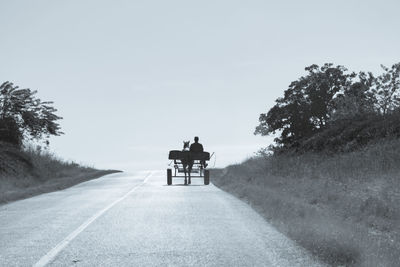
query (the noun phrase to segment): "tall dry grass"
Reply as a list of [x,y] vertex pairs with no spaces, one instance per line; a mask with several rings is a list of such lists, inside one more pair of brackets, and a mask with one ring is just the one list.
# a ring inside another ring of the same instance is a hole
[[213,175],[215,184],[225,190],[247,201],[281,231],[296,241],[324,261],[334,266],[398,266],[400,262],[400,140],[382,140],[357,151],[332,155],[321,153],[311,153],[300,155],[291,155],[261,156],[250,159],[238,165],[233,165],[221,170],[214,170]]
[[67,188],[76,184],[111,173],[118,172],[114,170],[98,170],[94,168],[86,166],[82,166],[74,162],[64,161],[52,153],[39,147],[35,148],[31,146],[21,150],[11,145],[4,143],[0,143],[0,203],[3,203],[36,195],[43,193]]

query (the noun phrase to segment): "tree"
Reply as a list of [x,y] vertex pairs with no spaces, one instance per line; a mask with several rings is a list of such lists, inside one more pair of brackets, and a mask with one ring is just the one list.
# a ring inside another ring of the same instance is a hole
[[297,146],[300,140],[308,137],[325,126],[330,116],[334,103],[333,99],[338,93],[343,92],[350,86],[355,75],[354,73],[346,74],[347,69],[342,66],[333,67],[333,64],[327,63],[322,66],[314,65],[304,68],[309,74],[291,83],[285,92],[284,97],[276,99],[276,105],[269,110],[267,114],[261,114],[259,120],[260,124],[256,127],[255,134],[266,135],[280,131],[280,136],[274,140],[282,146]]
[[27,89],[21,89],[9,82],[4,82],[0,87],[0,141],[10,142],[16,145],[21,146],[23,140],[26,139],[44,140],[48,145],[48,138],[52,135],[59,136],[57,135],[63,134],[60,130],[60,126],[56,121],[62,118],[54,114],[57,110],[52,106],[53,102],[43,102],[34,95],[38,92]]
[[400,63],[396,63],[390,69],[382,65],[380,66],[384,69],[384,73],[375,79],[375,83],[371,91],[375,97],[375,103],[376,107],[381,114],[385,115],[389,112],[394,110],[400,106]]
[[330,111],[330,121],[334,121],[342,119],[354,119],[361,116],[368,115],[375,113],[374,108],[375,98],[371,90],[376,78],[370,73],[360,72],[358,75],[358,81],[345,88],[343,92],[339,94],[337,94],[333,101],[335,101]]

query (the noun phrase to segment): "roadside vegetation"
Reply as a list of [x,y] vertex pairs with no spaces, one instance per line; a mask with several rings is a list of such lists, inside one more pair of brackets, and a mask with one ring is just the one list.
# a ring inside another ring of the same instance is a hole
[[58,123],[61,118],[57,114],[52,102],[43,102],[35,96],[36,92],[29,89],[21,89],[6,81],[0,87],[0,203],[16,200],[47,192],[63,189],[87,180],[93,179],[117,171],[109,170],[99,170],[89,167],[81,166],[73,162],[67,162],[60,159],[48,151],[49,142],[48,140],[51,135],[57,136],[63,134]]
[[267,135],[276,134],[275,144],[259,151],[257,155],[240,164],[229,166],[224,169],[212,171],[214,184],[248,202],[278,229],[324,261],[334,266],[396,266],[400,261],[400,104],[400,64],[396,64],[389,68],[383,66],[383,73],[377,77],[370,73],[350,73],[343,67],[326,64],[321,67],[314,65],[306,68],[307,75],[291,83],[285,93],[267,113],[260,115],[260,123],[256,129],[256,134]]

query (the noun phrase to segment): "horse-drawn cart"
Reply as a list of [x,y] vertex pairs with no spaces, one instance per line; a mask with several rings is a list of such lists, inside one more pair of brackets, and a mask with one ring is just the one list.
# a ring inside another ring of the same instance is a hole
[[[208,186],[210,179],[210,172],[206,168],[207,164],[205,162],[210,160],[210,154],[207,152],[192,152],[188,151],[170,150],[168,159],[173,160],[174,166],[174,171],[170,168],[167,169],[167,184],[170,185],[172,184],[172,178],[177,177],[185,177],[185,186],[187,183],[187,175],[189,178],[188,184],[191,184],[191,177],[204,178],[204,184]],[[179,175],[179,173],[183,173],[183,175]]]

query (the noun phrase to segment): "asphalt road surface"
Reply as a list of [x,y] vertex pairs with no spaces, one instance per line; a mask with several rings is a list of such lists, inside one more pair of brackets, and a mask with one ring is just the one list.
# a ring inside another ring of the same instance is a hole
[[7,266],[292,266],[322,266],[304,250],[276,230],[246,204],[211,184],[205,187],[201,178],[193,179],[192,186],[182,186],[183,179],[174,179],[174,186],[166,186],[166,170],[131,174],[114,174],[84,183],[62,191],[50,193],[0,206],[0,266]]

